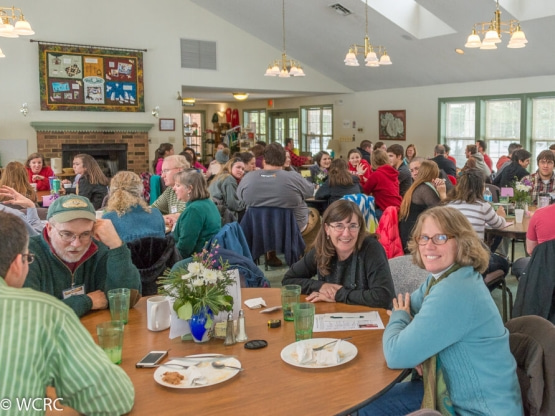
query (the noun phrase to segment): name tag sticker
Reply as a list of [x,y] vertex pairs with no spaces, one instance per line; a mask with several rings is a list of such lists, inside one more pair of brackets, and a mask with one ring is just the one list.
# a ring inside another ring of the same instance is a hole
[[85,289],[84,285],[79,285],[62,291],[63,297],[63,299],[66,299],[72,296],[79,295],[84,295],[85,293]]

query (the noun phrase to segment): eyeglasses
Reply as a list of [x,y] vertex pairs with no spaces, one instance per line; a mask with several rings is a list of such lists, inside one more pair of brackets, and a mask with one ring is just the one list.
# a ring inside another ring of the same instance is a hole
[[29,264],[33,263],[33,262],[35,258],[35,254],[29,253],[21,253],[23,259],[24,258],[27,262]]
[[78,235],[67,231],[61,231],[56,229],[62,241],[67,242],[65,243],[70,243],[77,239],[77,238],[81,241],[79,242],[85,243],[89,242],[92,237],[92,231],[87,231],[82,233]]
[[163,174],[166,174],[175,169],[177,169],[177,167],[172,167],[174,168],[164,169],[160,172]]
[[445,234],[437,234],[433,236],[432,237],[424,235],[422,235],[416,239],[418,244],[418,245],[425,246],[431,240],[434,245],[441,245],[446,244],[448,240],[454,238],[454,236],[450,236]]
[[344,232],[348,227],[349,232],[353,232],[358,230],[360,227],[360,225],[358,224],[350,224],[347,226],[343,224],[329,224],[329,226],[333,228],[336,231],[341,233]]

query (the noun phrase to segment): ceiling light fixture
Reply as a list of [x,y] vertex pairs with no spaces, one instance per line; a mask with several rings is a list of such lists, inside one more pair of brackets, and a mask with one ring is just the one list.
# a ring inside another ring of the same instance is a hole
[[346,56],[344,62],[346,66],[360,66],[356,56],[360,54],[364,55],[366,64],[364,66],[373,67],[377,67],[383,65],[391,65],[392,63],[385,47],[381,46],[374,46],[370,43],[368,35],[368,6],[366,1],[365,9],[366,15],[366,32],[364,40],[364,46],[355,44],[350,46],[349,51]]
[[14,7],[4,7],[0,6],[0,36],[5,37],[16,38],[20,35],[26,36],[35,34],[29,22],[25,20],[22,10]]
[[243,101],[247,99],[249,95],[248,93],[242,92],[234,92],[236,93],[232,93],[233,97],[237,100],[239,101]]
[[281,58],[273,61],[268,67],[264,75],[265,76],[277,76],[283,78],[287,78],[293,76],[306,76],[302,68],[297,61],[295,61],[287,57],[286,53],[285,30],[285,0],[282,0],[282,14],[283,36],[283,45],[282,54]]
[[[524,48],[528,42],[523,31],[521,30],[519,21],[514,19],[505,22],[501,21],[501,12],[499,8],[499,0],[496,0],[496,9],[494,13],[494,18],[489,22],[482,22],[474,24],[473,30],[466,40],[465,48],[497,49],[496,44],[501,42],[501,36],[503,32],[511,35],[507,48]],[[482,42],[478,34],[485,35]]]

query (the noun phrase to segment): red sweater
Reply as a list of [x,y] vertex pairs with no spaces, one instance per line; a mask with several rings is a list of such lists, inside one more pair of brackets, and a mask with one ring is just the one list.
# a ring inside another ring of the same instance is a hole
[[399,191],[398,171],[390,165],[382,165],[375,170],[363,186],[364,193],[370,195],[370,194],[374,195],[376,207],[383,211],[390,206],[395,206],[400,207],[402,200]]
[[50,190],[49,177],[55,176],[53,170],[48,166],[43,166],[39,174],[45,178],[42,180],[36,181],[32,180],[33,175],[34,175],[30,168],[26,168],[28,175],[29,183],[37,183],[37,191],[46,191]]

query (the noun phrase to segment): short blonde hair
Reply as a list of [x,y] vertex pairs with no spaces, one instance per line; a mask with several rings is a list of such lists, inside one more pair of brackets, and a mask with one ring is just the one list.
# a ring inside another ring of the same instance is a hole
[[442,231],[442,232],[455,238],[457,245],[457,251],[455,259],[455,263],[461,266],[471,266],[478,272],[482,273],[488,268],[490,255],[484,244],[479,237],[465,216],[458,210],[451,207],[439,206],[428,209],[421,213],[413,229],[411,237],[408,243],[408,248],[413,258],[413,262],[423,269],[425,268],[420,255],[419,250],[418,240],[421,235],[423,223],[426,219],[431,218]]

